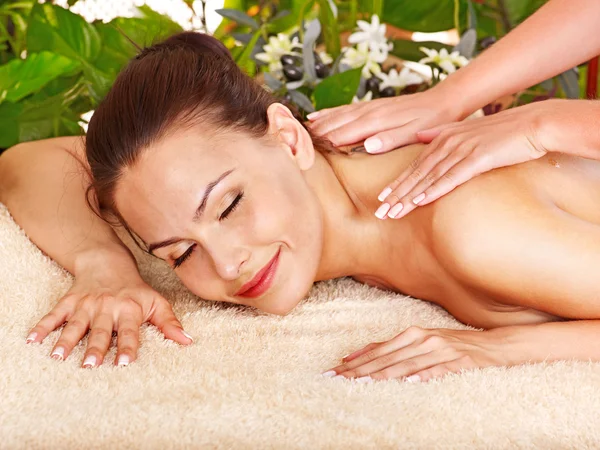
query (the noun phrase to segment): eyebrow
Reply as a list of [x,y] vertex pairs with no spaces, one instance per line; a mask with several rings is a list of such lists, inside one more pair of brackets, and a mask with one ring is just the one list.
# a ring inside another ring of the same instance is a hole
[[[212,191],[218,184],[236,169],[230,169],[222,174],[216,179],[208,184],[204,193],[201,201],[192,219],[193,222],[198,222],[206,208],[207,201],[209,196]],[[149,253],[153,253],[156,249],[171,245],[184,239],[176,237],[172,237],[160,242],[150,244],[148,250]]]

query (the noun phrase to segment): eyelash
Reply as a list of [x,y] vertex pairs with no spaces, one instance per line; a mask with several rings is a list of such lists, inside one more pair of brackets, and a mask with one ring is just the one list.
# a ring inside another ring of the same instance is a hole
[[[244,196],[243,190],[236,197],[227,209],[220,215],[219,220],[221,221],[226,219],[232,212],[236,210]],[[174,260],[173,268],[177,268],[187,260],[191,255],[193,251],[197,244],[193,244],[179,257]]]

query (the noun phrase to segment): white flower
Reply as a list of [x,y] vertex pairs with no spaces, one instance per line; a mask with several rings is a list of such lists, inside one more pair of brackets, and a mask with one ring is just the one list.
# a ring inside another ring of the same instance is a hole
[[377,75],[382,72],[379,63],[383,63],[387,57],[387,52],[383,53],[379,51],[374,51],[369,48],[369,44],[367,42],[363,42],[354,47],[346,48],[341,62],[353,68],[357,68],[363,66],[362,75],[365,78],[369,78],[373,75]]
[[373,92],[371,91],[367,91],[367,93],[361,98],[360,99],[355,95],[352,100],[352,103],[357,103],[371,101],[373,96]]
[[357,23],[359,30],[350,35],[348,39],[349,43],[354,44],[367,43],[372,51],[379,51],[386,54],[387,58],[387,51],[391,50],[391,43],[388,43],[385,35],[386,31],[386,24],[380,24],[380,18],[375,14],[371,18],[371,23],[362,20],[358,20]]
[[322,52],[318,52],[318,54],[323,64],[327,65],[332,63],[333,61],[333,57],[324,51],[320,51]]
[[300,56],[299,52],[294,51],[295,48],[302,48],[297,37],[295,37],[291,41],[289,35],[280,32],[277,36],[271,36],[269,39],[269,43],[264,45],[263,48],[264,52],[255,54],[255,58],[258,60],[269,64],[269,72],[278,72],[282,70],[282,65],[280,59],[283,55],[288,54]]
[[418,62],[424,64],[432,62],[436,64],[444,71],[449,74],[455,72],[457,67],[462,67],[468,64],[469,60],[465,57],[461,55],[457,50],[449,54],[446,48],[442,48],[439,52],[437,50],[424,47],[419,47],[420,50],[428,56],[422,59]]
[[401,89],[409,85],[418,84],[423,83],[423,78],[419,75],[413,72],[409,68],[405,67],[401,69],[399,74],[395,68],[390,70],[388,74],[382,72],[376,76],[382,80],[379,87],[381,91],[382,90],[390,86],[399,89]]

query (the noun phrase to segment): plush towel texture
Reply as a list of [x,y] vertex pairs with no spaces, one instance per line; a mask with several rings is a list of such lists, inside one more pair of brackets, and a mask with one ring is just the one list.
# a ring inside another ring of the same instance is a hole
[[419,384],[391,380],[362,384],[349,380],[322,378],[319,373],[338,364],[340,357],[373,342],[390,339],[409,326],[465,328],[442,309],[429,303],[379,290],[345,279],[316,284],[310,295],[288,317],[274,316],[246,307],[202,301],[189,293],[161,262],[142,255],[130,240],[126,241],[138,257],[142,276],[173,303],[175,312],[196,342],[187,348],[168,340],[153,326],[143,324],[139,359],[127,367],[114,367],[115,348],[113,344],[101,368],[80,369],[87,336],[63,363],[48,356],[62,329],[53,332],[40,344],[26,345],[26,334],[69,288],[73,278],[35,246],[0,203],[0,335],[2,370],[0,381],[0,449],[51,449],[112,448],[174,449],[195,448],[256,449],[543,448],[600,448],[600,364],[568,362],[479,370]]

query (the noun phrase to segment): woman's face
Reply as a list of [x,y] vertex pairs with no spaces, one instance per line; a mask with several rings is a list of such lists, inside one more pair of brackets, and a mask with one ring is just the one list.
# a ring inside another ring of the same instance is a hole
[[[239,132],[223,132],[216,136],[210,136],[196,128],[176,132],[142,152],[138,161],[126,170],[118,183],[115,196],[117,208],[132,230],[144,240],[155,255],[168,262],[188,289],[204,299],[244,304],[274,314],[287,314],[304,298],[314,281],[322,251],[322,228],[321,211],[317,197],[306,181],[303,170],[307,170],[307,163],[291,144],[305,146],[308,134],[294,118],[295,125],[287,122],[279,128],[280,134],[271,132],[263,139],[252,138]],[[307,134],[295,139],[295,132]],[[290,131],[287,125],[301,128]]]

